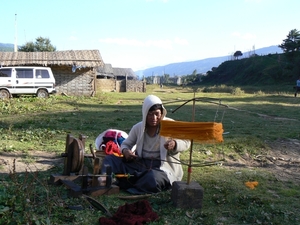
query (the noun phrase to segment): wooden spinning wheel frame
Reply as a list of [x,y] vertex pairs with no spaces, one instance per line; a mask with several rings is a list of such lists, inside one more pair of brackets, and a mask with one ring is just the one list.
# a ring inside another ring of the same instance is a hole
[[[194,94],[194,98],[187,100],[179,100],[166,103],[166,104],[170,103],[179,102],[185,102],[171,112],[174,113],[188,103],[191,102],[193,103],[192,108],[192,122],[195,122],[195,105],[197,101],[206,102],[212,104],[214,104],[218,106],[214,117],[214,121],[215,123],[219,115],[219,111],[220,107],[223,107],[228,108],[228,106],[221,103],[221,99],[220,101],[219,98],[217,103],[216,100],[218,99],[205,98],[195,98],[195,92]],[[191,180],[191,177],[192,167],[197,167],[215,165],[224,161],[224,153],[222,148],[223,155],[223,158],[219,160],[215,161],[205,162],[197,164],[192,164],[192,156],[194,140],[192,139],[191,138],[191,143],[189,155],[189,162],[185,163],[181,161],[179,163],[183,164],[188,166],[188,173],[187,184],[189,184]],[[224,110],[222,114],[220,122],[222,123],[224,118],[225,110]]]

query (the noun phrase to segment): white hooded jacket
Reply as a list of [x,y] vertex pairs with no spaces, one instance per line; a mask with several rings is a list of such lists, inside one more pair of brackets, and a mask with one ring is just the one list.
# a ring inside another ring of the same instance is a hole
[[[168,152],[164,147],[164,143],[168,140],[168,137],[161,136],[160,141],[160,154],[161,164],[160,169],[166,172],[171,184],[175,181],[179,181],[183,178],[183,173],[182,166],[178,163],[180,152],[187,150],[190,146],[190,141],[188,140],[173,139],[176,140],[176,149]],[[121,146],[121,149],[127,148],[128,149],[132,149],[135,147],[137,155],[141,157],[142,153],[145,130],[146,122],[146,118],[149,110],[153,105],[158,104],[162,104],[162,101],[158,97],[153,95],[148,95],[144,100],[142,108],[142,112],[143,120],[133,126],[126,140],[124,140]],[[166,117],[167,111],[163,106],[163,111],[162,115],[161,120],[173,120]]]

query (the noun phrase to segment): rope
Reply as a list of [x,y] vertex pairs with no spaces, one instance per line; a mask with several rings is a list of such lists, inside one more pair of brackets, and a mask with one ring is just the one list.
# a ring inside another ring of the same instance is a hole
[[93,174],[81,175],[77,175],[75,176],[84,177],[105,177],[120,178],[126,178],[130,179],[128,178],[135,176],[131,174],[116,174],[112,173],[111,175],[103,174]]
[[112,174],[112,178],[128,178],[129,180],[129,178],[134,176],[135,175],[127,174]]
[[[178,164],[187,166],[196,167],[201,167],[215,165],[219,164],[226,159],[222,159],[217,161],[204,162],[196,164],[191,164],[190,166],[190,164],[176,158],[171,155],[169,156],[171,157],[177,161],[178,162],[167,161],[169,160],[155,159],[151,159],[154,160],[164,162],[166,162],[174,164]],[[149,158],[145,158],[143,159],[147,159]]]

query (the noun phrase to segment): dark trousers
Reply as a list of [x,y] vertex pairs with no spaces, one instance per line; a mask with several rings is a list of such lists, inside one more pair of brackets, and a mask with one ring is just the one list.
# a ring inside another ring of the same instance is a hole
[[104,158],[102,165],[101,172],[104,173],[106,172],[106,167],[111,165],[112,173],[115,174],[128,174],[131,176],[128,178],[118,178],[118,184],[121,189],[124,189],[131,193],[135,194],[152,193],[156,193],[167,189],[171,187],[169,180],[165,172],[159,169],[161,163],[159,160],[139,159],[133,160],[135,161],[126,162],[124,157],[118,157],[114,155],[109,155]]
[[295,97],[296,97],[298,92],[300,92],[300,87],[296,86],[294,88],[296,89],[295,93]]

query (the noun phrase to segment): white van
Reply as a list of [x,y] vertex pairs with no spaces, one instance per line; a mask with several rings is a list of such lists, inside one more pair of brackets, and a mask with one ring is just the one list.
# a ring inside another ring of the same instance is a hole
[[0,99],[10,98],[15,95],[28,94],[33,94],[38,97],[45,98],[51,94],[56,93],[55,86],[55,79],[52,72],[51,68],[47,67],[27,67],[18,66],[16,67],[0,67]]

